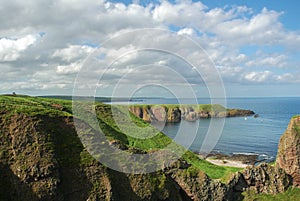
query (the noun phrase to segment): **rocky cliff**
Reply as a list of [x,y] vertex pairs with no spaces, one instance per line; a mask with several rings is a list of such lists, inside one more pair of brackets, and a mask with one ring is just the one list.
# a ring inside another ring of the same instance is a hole
[[285,132],[282,136],[279,143],[276,164],[283,169],[290,175],[292,176],[294,185],[300,186],[300,116],[296,117],[292,118]]
[[180,122],[181,119],[189,121],[195,121],[202,118],[218,118],[229,117],[246,116],[250,116],[255,114],[252,110],[232,109],[226,109],[220,105],[211,105],[207,104],[207,105],[192,106],[166,105],[133,105],[129,107],[129,111],[136,116],[148,122]]
[[[92,158],[83,146],[77,135],[74,125],[69,103],[52,100],[37,99],[0,98],[0,200],[28,201],[41,200],[79,200],[114,200],[131,201],[150,200],[157,201],[161,200],[180,201],[193,200],[200,201],[243,200],[242,193],[250,190],[259,193],[266,193],[273,194],[285,191],[290,185],[290,177],[282,169],[264,164],[254,168],[250,167],[240,172],[235,173],[225,182],[218,179],[212,179],[194,163],[200,163],[204,166],[211,166],[210,172],[216,171],[217,167],[197,159],[191,164],[184,159],[180,159],[169,167],[155,173],[138,175],[121,173],[108,168]],[[123,149],[138,152],[147,152],[131,145],[129,137],[127,138],[113,127],[99,119],[100,125],[108,131],[107,136],[112,143]],[[111,114],[107,105],[101,105],[96,108],[101,111],[100,116],[111,123]],[[169,112],[171,116],[177,112]],[[195,154],[190,156],[198,158]]]

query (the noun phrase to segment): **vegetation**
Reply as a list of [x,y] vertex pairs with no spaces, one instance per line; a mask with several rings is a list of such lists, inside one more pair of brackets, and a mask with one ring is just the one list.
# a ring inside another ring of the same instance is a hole
[[43,115],[54,116],[71,116],[72,106],[71,102],[69,101],[56,99],[42,98],[33,97],[25,96],[7,96],[4,95],[0,96],[0,103],[2,110],[6,111],[8,112],[7,116],[10,117],[9,116],[17,113],[20,114],[25,114],[29,116]]
[[290,187],[286,192],[277,194],[276,195],[262,194],[258,194],[253,191],[248,192],[244,192],[242,195],[244,196],[244,200],[247,201],[254,201],[252,200],[259,201],[296,201],[300,200],[300,189],[298,188],[296,188]]
[[[123,106],[118,106],[113,108],[109,105],[100,103],[96,103],[95,107],[100,126],[109,141],[116,140],[129,148],[139,149],[147,152],[157,150],[163,148],[171,143],[171,139],[162,133],[155,129],[149,124],[138,118],[133,115],[128,116],[127,108]],[[0,96],[0,106],[10,115],[14,115],[15,113],[24,114],[31,116],[64,116],[62,117],[72,116],[72,103],[70,100],[66,100],[50,98],[43,98],[23,96]],[[48,130],[52,130],[54,134],[56,131],[62,135],[62,140],[55,139],[49,133],[48,147],[54,146],[54,140],[57,147],[55,147],[62,162],[87,165],[93,162],[93,158],[83,148],[78,138],[76,139],[66,130],[62,132],[55,124],[48,124]],[[193,166],[191,170],[202,170],[210,177],[214,179],[226,178],[230,173],[238,171],[241,169],[228,167],[221,167],[210,163],[205,160],[200,159],[197,155],[189,151],[187,151],[182,157]],[[221,109],[225,109],[219,105],[203,105],[198,107],[204,110]],[[137,135],[144,136],[146,137],[144,139],[136,138]],[[178,145],[179,150],[183,148]],[[149,138],[146,138],[147,136],[153,136]],[[68,148],[72,146],[72,150]],[[76,159],[79,155],[80,157]]]

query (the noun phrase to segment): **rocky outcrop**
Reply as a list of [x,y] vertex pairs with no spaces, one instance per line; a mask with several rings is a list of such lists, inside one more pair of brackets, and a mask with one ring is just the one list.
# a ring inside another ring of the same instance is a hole
[[147,122],[180,122],[181,120],[181,111],[179,107],[169,107],[156,105],[154,106],[147,105],[137,106],[132,105],[134,106],[130,106],[129,110],[131,113]]
[[218,200],[216,201],[227,200],[229,201],[234,200],[240,200],[242,197],[242,193],[246,191],[253,191],[257,193],[275,194],[285,192],[291,184],[291,180],[290,176],[285,173],[281,168],[271,166],[265,163],[263,163],[256,167],[252,167],[248,166],[244,171],[233,174],[231,178],[225,183],[223,183],[218,180],[214,180],[210,179],[207,175],[200,171],[193,170],[193,167],[189,167],[181,168],[178,167],[169,169],[167,172],[171,177],[185,193],[191,200],[201,201],[206,200]]
[[251,190],[257,193],[275,194],[285,192],[291,184],[292,181],[290,176],[285,173],[281,168],[271,166],[265,163],[262,163],[256,167],[252,167],[248,166],[246,169],[239,173],[237,173],[229,180],[228,185],[228,192],[229,198],[240,192]]
[[220,105],[216,105],[215,110],[212,104],[206,106],[212,106],[207,109],[203,109],[200,107],[185,106],[167,105],[133,105],[129,107],[129,111],[136,116],[148,122],[180,122],[182,119],[188,121],[195,121],[202,118],[219,118],[230,117],[247,116],[251,116],[255,114],[252,110],[231,109],[226,109]]
[[294,186],[295,185],[300,186],[300,116],[299,116],[292,118],[285,132],[282,136],[279,143],[278,148],[278,152],[276,162],[276,164],[287,172],[293,179]]

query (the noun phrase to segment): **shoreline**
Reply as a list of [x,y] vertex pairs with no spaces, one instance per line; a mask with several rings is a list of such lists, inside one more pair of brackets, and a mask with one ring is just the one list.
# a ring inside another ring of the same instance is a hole
[[[241,168],[245,168],[248,166],[255,166],[261,163],[262,162],[267,162],[267,161],[267,159],[265,159],[259,160],[259,155],[257,154],[245,154],[241,153],[228,155],[227,154],[219,153],[212,153],[206,154],[202,153],[198,153],[198,156],[203,159],[213,164],[220,166],[232,167]],[[268,161],[268,162],[272,162],[270,161]]]
[[205,160],[213,164],[220,166],[232,167],[239,168],[247,168],[245,167],[250,166],[252,165],[245,164],[241,161],[227,160],[216,159],[210,158],[208,158]]

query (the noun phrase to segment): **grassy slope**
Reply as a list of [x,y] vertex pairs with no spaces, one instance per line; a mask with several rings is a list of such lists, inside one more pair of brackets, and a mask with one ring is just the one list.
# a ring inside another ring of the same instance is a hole
[[[23,96],[0,96],[0,104],[1,108],[7,111],[8,116],[17,113],[22,113],[31,116],[41,115],[54,116],[71,116],[72,102],[68,100],[53,99],[47,98],[42,98]],[[123,133],[116,124],[114,118],[118,118],[118,116],[113,118],[111,111],[111,106],[99,103],[98,103],[96,108],[100,126],[110,140],[116,139],[129,146],[147,151],[151,151],[163,148],[171,142],[171,139],[159,131],[154,137],[145,139],[140,139],[132,137]],[[232,172],[235,172],[239,170],[238,168],[222,167],[214,165],[204,160],[199,159],[197,155],[189,151],[184,154],[183,158],[190,162],[194,166],[190,169],[196,167],[204,171],[209,176],[214,179],[225,177]],[[149,124],[132,115],[131,116],[131,120],[137,125],[141,127],[149,127]],[[128,124],[126,127],[126,133],[132,133],[136,132],[136,126],[134,127]],[[82,158],[81,161],[90,161],[90,158],[85,151],[81,154]],[[120,114],[125,113],[125,108],[119,107]],[[122,124],[127,125],[128,118],[124,118]],[[140,130],[137,132],[141,132],[144,130]]]

